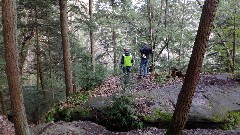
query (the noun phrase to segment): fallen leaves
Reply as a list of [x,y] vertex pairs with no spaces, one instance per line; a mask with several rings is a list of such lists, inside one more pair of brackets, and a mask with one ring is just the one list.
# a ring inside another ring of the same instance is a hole
[[15,135],[15,133],[14,124],[9,121],[8,120],[7,118],[1,115],[0,116],[0,135]]

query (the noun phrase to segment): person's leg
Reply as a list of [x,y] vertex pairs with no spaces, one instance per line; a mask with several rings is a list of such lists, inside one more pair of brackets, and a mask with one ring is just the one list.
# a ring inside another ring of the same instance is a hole
[[125,67],[127,68],[127,83],[130,82],[131,78],[131,74],[130,76],[131,70],[131,66],[130,66]]
[[130,74],[131,70],[131,66],[127,66],[126,69],[127,74]]
[[139,76],[142,76],[142,72],[144,64],[142,59],[141,59],[139,71]]
[[148,70],[148,60],[145,60],[144,63],[144,76],[147,76]]
[[127,82],[127,67],[124,66],[123,69],[123,81],[125,85]]
[[121,68],[123,69],[123,70],[124,75],[126,71],[126,67]]

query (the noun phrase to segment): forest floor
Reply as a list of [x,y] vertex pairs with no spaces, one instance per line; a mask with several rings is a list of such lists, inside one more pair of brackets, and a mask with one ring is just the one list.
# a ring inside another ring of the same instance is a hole
[[[142,129],[136,130],[132,130],[128,132],[111,132],[107,130],[102,126],[89,121],[81,121],[67,122],[59,121],[61,122],[52,123],[42,124],[32,127],[31,128],[32,134],[35,135],[101,135],[152,135],[164,135],[164,134],[166,130],[164,129],[159,129],[154,127],[150,127]],[[240,131],[228,131],[224,130],[208,129],[193,129],[189,130],[184,130],[184,135],[240,135]],[[13,123],[12,123],[5,118],[1,116],[0,117],[0,135],[15,135],[14,127]]]
[[[163,135],[166,130],[164,129],[160,129],[153,127],[149,127],[142,129],[136,130],[132,130],[128,132],[112,132],[107,130],[102,126],[92,122],[88,121],[80,121],[66,122],[60,121],[55,123],[44,123],[37,125],[31,126],[32,134],[37,135],[37,134],[46,135],[84,135],[106,134],[109,135],[137,135],[135,134],[144,135]],[[136,92],[144,90],[145,91],[150,91],[154,89],[171,85],[175,85],[177,83],[182,82],[182,79],[171,79],[167,82],[163,84],[155,82],[153,76],[149,75],[149,76],[140,80],[135,75],[132,79],[136,82],[140,82],[130,87],[132,92]],[[116,92],[116,90],[121,90],[121,86],[122,82],[119,77],[112,77],[107,79],[106,79],[102,85],[96,89],[96,92],[91,96],[109,96]],[[212,129],[191,129],[189,130],[184,130],[184,135],[240,135],[240,131],[231,131]],[[13,124],[4,117],[0,115],[0,135],[14,135],[14,128]],[[211,85],[218,85],[222,84],[222,87],[226,87],[226,83],[220,82],[215,82],[207,77],[202,81],[200,81],[200,87],[205,85],[207,83],[211,83]]]

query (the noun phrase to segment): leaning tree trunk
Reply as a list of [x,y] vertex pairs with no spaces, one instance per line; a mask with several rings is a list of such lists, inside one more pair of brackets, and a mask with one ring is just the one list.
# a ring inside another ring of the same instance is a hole
[[71,67],[70,45],[69,44],[68,32],[67,11],[67,0],[59,0],[60,10],[60,16],[61,26],[62,44],[63,52],[64,66],[65,74],[66,92],[66,96],[68,97],[73,90],[72,78]]
[[168,135],[182,135],[182,130],[183,130],[188,117],[188,115],[191,105],[193,96],[194,96],[195,89],[198,83],[199,77],[200,72],[203,61],[204,56],[206,49],[210,33],[212,28],[216,10],[217,8],[218,0],[206,0],[204,4],[200,21],[198,30],[193,49],[192,53],[188,67],[183,85],[179,95],[178,98],[176,106],[170,126],[166,133]]
[[18,135],[30,135],[30,131],[27,122],[23,100],[22,90],[20,76],[20,72],[18,60],[17,39],[17,26],[16,1],[14,0],[2,0],[2,8],[3,24],[3,28],[4,46],[5,50],[6,70],[9,90],[10,92],[11,104],[14,121],[15,133]]

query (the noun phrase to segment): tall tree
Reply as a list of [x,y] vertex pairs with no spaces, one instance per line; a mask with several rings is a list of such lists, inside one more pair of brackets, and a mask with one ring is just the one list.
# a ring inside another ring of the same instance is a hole
[[30,135],[30,131],[27,122],[23,100],[22,90],[20,78],[20,73],[18,60],[17,39],[17,26],[16,1],[14,0],[2,0],[2,5],[3,27],[5,55],[6,65],[6,70],[8,83],[10,94],[11,100],[11,104],[14,121],[15,133],[18,135]]
[[188,67],[183,85],[181,90],[179,94],[176,106],[170,126],[166,133],[168,135],[181,135],[188,117],[188,115],[191,105],[196,86],[197,86],[200,72],[203,61],[204,55],[206,50],[209,37],[213,24],[213,22],[218,3],[218,0],[205,0],[203,7],[198,30],[193,49],[192,53]]
[[233,64],[232,73],[236,72],[235,71],[235,62],[236,48],[236,9],[234,6],[233,19],[233,28],[234,26],[233,31],[233,43],[232,58],[232,62]]
[[92,14],[93,8],[93,0],[89,0],[89,10],[90,24],[91,24],[90,27],[90,41],[91,55],[91,60],[93,68],[93,71],[95,71],[95,65],[96,67],[95,60],[95,48],[94,39],[93,24],[92,26],[93,22],[93,12]]
[[[149,33],[149,37],[150,43],[152,50],[155,50],[155,46],[153,40],[153,27],[152,29],[153,25],[152,27],[153,19],[153,15],[152,4],[151,0],[147,0],[147,7],[148,17],[149,29],[148,27]],[[153,73],[154,71],[154,65],[155,67],[154,62],[154,54],[152,54],[152,58],[151,63],[152,61],[151,66],[151,68],[150,68]]]
[[44,97],[46,98],[45,84],[44,81],[42,65],[41,58],[40,44],[39,41],[39,34],[38,19],[38,7],[36,6],[34,11],[35,13],[35,43],[36,49],[37,69],[37,90],[39,90],[39,85],[41,82],[42,91],[43,89]]
[[113,51],[113,58],[114,70],[114,74],[116,74],[117,62],[117,55],[116,48],[117,50],[116,38],[115,23],[115,15],[116,5],[115,0],[111,0],[112,12],[111,28],[112,30],[112,37]]
[[61,26],[62,44],[63,52],[64,66],[65,74],[66,92],[66,96],[68,97],[73,90],[72,78],[71,67],[71,63],[70,48],[68,34],[68,26],[67,9],[67,0],[59,0],[60,10],[60,18]]

